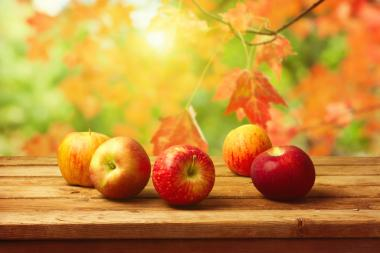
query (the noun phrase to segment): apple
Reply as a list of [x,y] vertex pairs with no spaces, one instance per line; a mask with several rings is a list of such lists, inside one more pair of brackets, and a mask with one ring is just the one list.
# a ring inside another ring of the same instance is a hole
[[247,124],[234,129],[228,133],[224,141],[223,148],[223,157],[225,162],[230,170],[235,173],[239,175],[249,177],[250,175],[251,165],[256,156],[263,152],[272,147],[271,142],[266,132],[263,128],[258,125],[254,124]]
[[100,144],[110,138],[103,134],[98,133],[89,131],[90,132],[73,132],[68,134],[59,145],[57,155],[58,164],[62,175],[68,184],[89,187],[93,186],[92,182],[90,178],[89,169],[90,162],[93,154]]
[[93,155],[90,165],[90,177],[96,189],[102,193],[105,197],[115,199],[128,198],[137,195],[142,191],[149,181],[151,170],[151,166],[149,158],[143,147],[136,141],[128,137],[116,137],[108,140],[99,146]]
[[315,180],[315,171],[313,163],[308,154],[298,147],[292,146],[283,146],[279,147],[274,147],[256,157],[252,164],[251,171],[251,176],[254,186],[267,198],[278,200],[291,200],[304,197],[311,189]]
[[195,204],[205,199],[212,190],[215,180],[215,170],[213,162],[208,155],[201,150],[199,148],[187,145],[177,145],[169,148],[159,155],[154,163],[152,175],[153,184],[160,197],[172,205],[190,205]]

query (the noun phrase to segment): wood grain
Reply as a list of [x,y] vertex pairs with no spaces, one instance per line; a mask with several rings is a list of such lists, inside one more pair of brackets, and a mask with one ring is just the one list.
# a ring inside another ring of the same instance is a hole
[[[380,186],[380,175],[374,175],[370,176],[367,175],[363,176],[354,176],[350,177],[334,176],[318,176],[316,179],[315,184],[321,186]],[[57,177],[53,176],[37,176],[39,177],[31,176],[18,177],[13,176],[9,177],[4,176],[0,176],[0,186],[12,186],[16,187],[21,186],[67,186],[66,182],[61,176]],[[218,176],[215,181],[215,186],[241,186],[245,188],[247,185],[251,187],[252,183],[251,178],[234,176],[235,177],[228,177]],[[151,180],[147,185],[152,185]]]
[[[311,157],[315,165],[375,165],[373,164],[380,165],[380,156],[362,157],[355,157],[333,156],[315,156]],[[42,157],[20,156],[0,156],[0,166],[9,165],[15,166],[22,165],[57,165],[56,157],[53,156],[49,157]],[[213,159],[215,165],[224,165],[223,159],[219,156],[212,156],[212,161]],[[149,157],[153,163],[155,161],[155,157]]]
[[0,166],[11,166],[28,165],[32,165],[30,166],[37,165],[57,165],[57,158],[53,156],[47,157],[43,157],[23,156],[0,156]]
[[217,253],[224,252],[245,253],[249,252],[270,253],[281,253],[285,252],[298,253],[340,253],[338,252],[351,253],[357,252],[364,253],[372,253],[380,251],[380,240],[376,239],[301,239],[303,240],[286,239],[204,239],[146,240],[101,240],[50,240],[43,243],[40,241],[0,241],[0,249],[8,253],[28,253],[32,252],[45,253],[68,253],[66,252],[75,253],[91,252],[106,253],[112,252],[123,253],[142,253],[163,252],[200,253]]
[[[121,211],[125,210],[134,211],[146,210],[163,211],[171,211],[174,209],[161,199],[156,198],[146,199],[136,198],[120,201],[113,201],[102,198],[84,198],[77,199],[46,198],[26,199],[0,199],[0,212],[4,211],[9,212],[17,212],[20,210],[27,212],[32,211],[69,211]],[[261,198],[251,199],[236,199],[232,198],[228,199],[214,199],[210,198],[203,201],[197,205],[186,208],[189,210],[229,210],[233,211],[246,210],[308,210],[312,209],[319,210],[362,210],[366,209],[375,210],[380,210],[380,198],[316,198],[311,197],[300,200],[291,202],[280,202]]]
[[160,238],[271,238],[340,238],[349,237],[353,238],[380,237],[380,212],[376,210],[286,210],[240,210],[232,212],[228,210],[182,210],[174,209],[162,211],[146,210],[142,209],[138,211],[78,211],[70,213],[63,211],[23,212],[2,212],[0,220],[0,239],[96,239],[101,238],[105,239]]
[[[64,185],[60,186],[33,186],[27,185],[22,187],[8,186],[0,186],[0,199],[19,199],[42,198],[68,198],[72,199],[95,198],[101,198],[101,195],[95,189]],[[324,185],[320,185],[316,184],[309,194],[308,197],[329,198],[380,198],[380,186],[346,186]],[[250,184],[248,183],[244,185],[220,185],[216,184],[210,194],[208,198],[232,198],[239,199],[262,198],[262,195]],[[137,196],[140,198],[157,198],[158,196],[151,184],[150,184]]]
[[[367,165],[316,165],[316,172],[318,176],[349,176],[380,175],[380,165]],[[31,166],[27,165],[19,165],[15,166],[5,165],[0,167],[0,176],[17,176],[21,177],[28,176],[52,176],[61,177],[61,174],[57,165],[35,165]],[[215,168],[217,176],[226,177],[234,177],[238,176],[233,173],[224,165],[219,165]]]
[[[174,208],[158,198],[151,181],[141,194],[135,198],[123,201],[112,201],[105,199],[94,189],[67,185],[61,176],[54,157],[0,157],[0,240],[55,240],[60,239],[71,240],[84,239],[91,243],[102,239],[107,249],[112,248],[108,242],[114,240],[127,243],[143,250],[133,239],[152,245],[152,241],[163,243],[161,249],[165,248],[165,242],[175,238],[175,242],[193,247],[196,241],[214,253],[222,241],[231,240],[218,250],[230,247],[234,253],[234,246],[230,243],[240,241],[248,248],[253,241],[257,243],[268,238],[283,244],[277,251],[293,241],[289,238],[315,238],[304,239],[306,248],[310,245],[317,247],[315,242],[327,242],[316,238],[338,238],[361,238],[378,247],[380,238],[380,159],[376,157],[313,157],[317,174],[316,182],[308,198],[294,202],[278,202],[265,199],[252,185],[250,178],[238,177],[227,168],[220,157],[214,157],[217,176],[215,186],[208,199],[195,206],[184,208]],[[0,245],[0,253],[4,249],[15,249],[15,243],[2,241]],[[59,245],[67,245],[62,241],[54,241]],[[300,248],[294,247],[293,253]],[[363,252],[369,249],[363,246]],[[378,238],[373,240],[365,238]]]

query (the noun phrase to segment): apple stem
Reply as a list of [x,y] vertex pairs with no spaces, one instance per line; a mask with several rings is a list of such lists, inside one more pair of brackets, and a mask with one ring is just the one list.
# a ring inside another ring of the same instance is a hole
[[91,133],[91,128],[89,128],[88,133],[89,131],[89,135],[91,135],[92,131]]
[[192,163],[190,167],[188,168],[187,172],[188,176],[192,176],[194,173],[194,169],[196,157],[196,155],[193,155],[192,158]]
[[271,156],[280,156],[284,154],[285,152],[283,148],[275,146],[276,147],[272,147],[268,152]]
[[115,162],[109,161],[107,164],[110,170],[114,170],[116,167],[117,166],[113,163]]

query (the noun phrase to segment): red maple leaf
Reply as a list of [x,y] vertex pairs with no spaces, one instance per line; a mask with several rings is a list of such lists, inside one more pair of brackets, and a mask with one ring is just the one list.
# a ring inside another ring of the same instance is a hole
[[231,78],[231,74],[235,76],[238,70],[234,70],[236,71],[229,73],[230,78],[224,78],[230,82],[223,82],[216,94],[215,99],[228,98],[229,95],[230,101],[226,109],[226,113],[236,112],[239,119],[242,119],[245,115],[251,123],[256,123],[266,128],[266,124],[271,118],[269,113],[270,103],[286,105],[286,103],[273,87],[268,80],[262,73],[257,71],[251,72],[244,70],[240,70],[240,74],[235,78]]
[[174,145],[182,145],[186,144],[195,146],[206,152],[207,152],[208,146],[206,141],[195,119],[195,112],[191,106],[190,109],[186,110],[181,113],[177,115],[168,117],[161,119],[161,123],[158,130],[156,131],[151,140],[151,142],[153,145],[153,154],[157,155],[166,149]]

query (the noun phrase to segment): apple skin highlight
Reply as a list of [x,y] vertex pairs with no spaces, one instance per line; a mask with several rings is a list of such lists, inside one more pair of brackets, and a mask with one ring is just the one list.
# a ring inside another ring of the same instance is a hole
[[170,204],[173,205],[193,205],[205,199],[211,191],[214,185],[215,179],[215,170],[214,165],[209,156],[198,148],[187,145],[179,145],[177,146],[173,146],[164,151],[160,156],[158,156],[153,167],[152,178],[153,184],[160,197]]
[[297,147],[293,146],[283,146],[281,147],[274,147],[256,157],[251,166],[251,177],[254,185],[265,197],[276,200],[292,200],[302,198],[310,191],[314,184],[315,180],[315,169],[313,163],[308,155],[304,151]]

